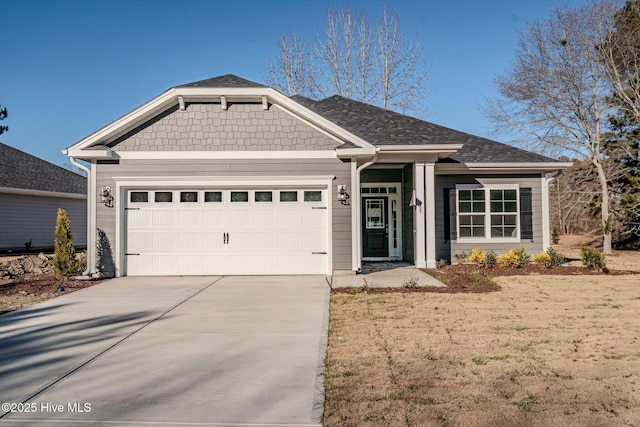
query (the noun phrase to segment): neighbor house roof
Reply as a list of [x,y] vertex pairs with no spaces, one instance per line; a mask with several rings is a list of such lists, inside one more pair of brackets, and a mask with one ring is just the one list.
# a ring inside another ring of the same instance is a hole
[[0,187],[63,193],[86,194],[87,179],[80,175],[4,144],[0,142]]

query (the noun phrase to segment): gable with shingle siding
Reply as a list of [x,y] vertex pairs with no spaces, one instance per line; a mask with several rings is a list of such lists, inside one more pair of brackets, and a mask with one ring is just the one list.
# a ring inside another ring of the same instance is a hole
[[332,150],[337,146],[338,142],[286,112],[276,105],[272,105],[265,111],[262,104],[254,103],[229,103],[225,111],[219,103],[189,103],[184,110],[174,107],[110,144],[115,151],[267,151]]

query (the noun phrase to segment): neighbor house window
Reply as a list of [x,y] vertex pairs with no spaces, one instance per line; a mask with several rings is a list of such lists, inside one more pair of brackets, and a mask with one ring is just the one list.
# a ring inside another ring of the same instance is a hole
[[458,188],[457,193],[457,221],[458,229],[457,238],[462,239],[492,239],[519,238],[519,209],[519,192],[517,186],[507,186],[503,188],[492,187],[478,188]]

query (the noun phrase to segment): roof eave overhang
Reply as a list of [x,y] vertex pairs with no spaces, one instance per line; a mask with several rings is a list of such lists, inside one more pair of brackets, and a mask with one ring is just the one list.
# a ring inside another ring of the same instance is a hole
[[411,155],[422,155],[426,154],[431,155],[436,155],[439,159],[446,158],[455,153],[463,147],[463,144],[430,144],[426,145],[378,145],[377,148],[380,154]]
[[520,173],[524,172],[533,173],[540,173],[549,172],[566,169],[572,166],[574,163],[566,162],[533,162],[511,163],[498,163],[494,162],[490,163],[476,163],[471,162],[467,163],[458,163],[452,164],[442,163],[438,165],[439,172],[463,172],[467,171],[472,172],[515,172]]
[[51,191],[18,188],[8,187],[0,187],[0,193],[7,194],[11,194],[27,196],[49,197],[53,198],[82,199],[86,199],[87,195],[83,193],[71,193]]
[[94,148],[84,149],[80,148],[63,150],[62,153],[68,156],[76,159],[87,160],[107,160],[116,159],[117,156],[110,148],[106,147],[105,148],[95,149]]
[[341,142],[348,141],[359,147],[367,149],[373,149],[372,145],[367,142],[300,104],[269,87],[237,88],[208,88],[178,87],[169,90],[109,124],[68,148],[64,154],[81,159],[89,159],[112,158],[112,154],[99,150],[86,150],[90,147],[106,144],[134,129],[141,124],[173,106],[188,102],[223,102],[257,101],[268,102],[277,105],[293,115],[318,127]]

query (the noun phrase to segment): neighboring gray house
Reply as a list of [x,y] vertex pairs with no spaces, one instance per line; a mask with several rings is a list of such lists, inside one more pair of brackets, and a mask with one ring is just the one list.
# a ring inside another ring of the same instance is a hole
[[570,166],[540,155],[337,96],[316,102],[299,96],[287,97],[272,88],[229,75],[174,87],[65,150],[70,157],[91,162],[89,181],[89,217],[98,232],[89,237],[91,250],[98,241],[99,251],[89,251],[89,263],[108,275],[295,274],[328,274],[359,271],[363,260],[407,260],[422,268],[434,268],[439,259],[455,260],[455,254],[479,246],[499,253],[522,244],[533,254],[549,246],[548,173]]
[[82,176],[11,147],[0,143],[0,250],[25,249],[25,244],[29,243],[34,248],[50,248],[54,246],[56,221],[58,208],[65,209],[68,213],[74,235],[74,242],[77,247],[86,246],[87,222],[87,179]]

